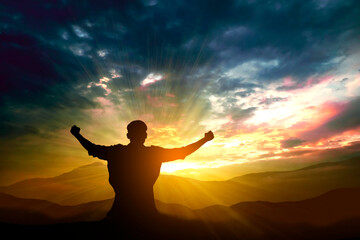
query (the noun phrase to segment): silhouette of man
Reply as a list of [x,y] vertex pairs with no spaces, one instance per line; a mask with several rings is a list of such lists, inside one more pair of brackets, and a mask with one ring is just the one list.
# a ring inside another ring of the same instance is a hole
[[115,192],[115,199],[112,207],[108,214],[111,218],[120,219],[126,218],[130,220],[137,220],[138,218],[147,219],[151,218],[158,213],[154,201],[153,187],[159,175],[162,163],[184,158],[195,151],[208,141],[212,140],[215,137],[211,131],[207,132],[203,138],[198,141],[184,147],[179,148],[167,149],[156,146],[144,146],[145,139],[147,138],[147,126],[143,121],[135,120],[128,124],[127,129],[128,130],[127,137],[131,142],[127,145],[123,145],[119,144],[111,146],[96,145],[84,138],[80,133],[80,128],[74,125],[71,129],[71,132],[88,152],[91,156],[108,161],[109,181]]

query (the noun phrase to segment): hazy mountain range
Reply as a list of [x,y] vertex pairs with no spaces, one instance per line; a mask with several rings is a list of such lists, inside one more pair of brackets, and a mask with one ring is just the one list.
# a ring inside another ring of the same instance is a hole
[[[160,212],[164,214],[170,215],[185,219],[200,219],[213,222],[238,221],[250,220],[255,218],[280,223],[307,223],[313,225],[324,226],[348,219],[360,218],[360,210],[359,206],[360,198],[360,188],[345,188],[333,190],[314,198],[301,201],[273,203],[261,201],[253,202],[242,202],[228,207],[216,205],[201,209],[195,210],[176,204],[167,204],[157,201],[157,206]],[[44,200],[18,198],[7,194],[0,193],[0,222],[27,224],[51,224],[65,222],[92,221],[97,221],[104,218],[112,203],[112,199],[87,203],[74,206],[64,206]]]
[[[160,202],[180,204],[193,209],[198,209],[214,205],[230,206],[240,202],[249,201],[269,201],[274,202],[303,200],[317,196],[331,190],[339,188],[353,188],[360,187],[360,157],[337,162],[323,163],[292,171],[268,172],[249,174],[223,181],[202,181],[170,175],[161,175],[154,187],[155,196]],[[41,199],[64,205],[75,205],[95,201],[99,201],[113,198],[114,194],[107,181],[108,177],[106,167],[103,163],[93,163],[52,178],[41,178],[25,180],[12,185],[0,188],[0,192],[6,193],[21,198]]]
[[[160,212],[184,219],[183,224],[190,223],[183,226],[178,226],[178,231],[186,231],[195,219],[201,220],[206,226],[208,236],[203,239],[216,239],[215,237],[223,239],[235,239],[241,237],[261,238],[271,236],[277,239],[294,239],[298,238],[317,239],[334,239],[360,236],[360,210],[358,206],[360,201],[360,187],[350,189],[336,189],[314,198],[301,201],[276,203],[264,202],[242,202],[229,207],[219,206],[213,206],[197,210],[192,210],[184,206],[157,202]],[[27,199],[22,199],[5,194],[0,194],[0,228],[12,232],[16,230],[37,230],[64,233],[71,235],[70,231],[79,230],[79,226],[83,227],[86,233],[81,230],[81,235],[90,234],[92,226],[102,226],[99,221],[103,219],[113,200],[107,200],[72,206],[63,206],[43,200]],[[197,230],[192,229],[191,236],[193,236]],[[57,225],[60,223],[67,223],[67,225]],[[23,224],[31,226],[26,228]],[[197,231],[204,231],[203,228]],[[50,226],[45,229],[45,225]]]
[[[293,171],[253,173],[223,181],[202,181],[174,176],[160,176],[155,188],[158,208],[161,213],[178,219],[171,223],[172,229],[167,231],[165,239],[169,236],[179,239],[338,239],[356,238],[360,236],[360,157],[338,162],[332,162],[319,164]],[[53,178],[31,179],[0,188],[0,230],[10,234],[19,233],[48,236],[55,233],[69,238],[94,237],[94,230],[102,237],[110,227],[103,220],[113,201],[113,193],[107,182],[106,166],[99,162],[78,168]],[[117,235],[123,234],[115,229]]]

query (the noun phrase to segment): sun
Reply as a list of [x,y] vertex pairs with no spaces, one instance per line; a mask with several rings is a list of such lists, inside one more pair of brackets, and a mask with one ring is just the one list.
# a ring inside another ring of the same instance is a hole
[[166,174],[170,174],[180,170],[192,168],[190,169],[196,169],[200,168],[197,164],[193,162],[189,162],[184,160],[178,160],[176,161],[163,163],[161,169],[161,173]]

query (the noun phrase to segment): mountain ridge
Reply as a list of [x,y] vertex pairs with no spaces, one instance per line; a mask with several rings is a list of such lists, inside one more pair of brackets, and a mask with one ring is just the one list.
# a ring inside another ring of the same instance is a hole
[[[161,175],[154,187],[155,198],[166,203],[182,204],[193,209],[197,209],[217,204],[229,206],[239,202],[261,200],[275,202],[304,200],[336,188],[353,187],[360,186],[360,157],[348,160],[318,164],[293,171],[268,172],[249,174],[223,181],[205,181],[169,175]],[[41,178],[24,180],[9,186],[1,188],[0,191],[22,198],[34,198],[47,200],[64,205],[77,205],[81,203],[110,199],[114,197],[113,191],[108,182],[108,176],[106,165],[100,162],[86,165],[52,178]]]
[[[275,202],[257,201],[240,202],[229,207],[220,205],[215,205],[195,210],[176,204],[167,204],[160,201],[156,201],[157,207],[161,213],[188,220],[199,219],[203,221],[212,221],[216,222],[223,221],[235,222],[244,219],[260,219],[277,223],[289,223],[296,224],[303,223],[321,226],[330,225],[338,222],[355,218],[360,218],[360,208],[357,206],[360,201],[360,188],[342,188],[335,189],[315,197],[300,201]],[[8,194],[0,193],[0,222],[4,222],[22,224],[48,224],[83,221],[98,221],[105,218],[106,213],[112,205],[113,199],[92,202],[81,204],[74,206],[63,206],[46,200],[32,199],[24,199],[12,196]],[[18,214],[22,211],[22,217],[16,220],[16,216],[10,214],[12,211]],[[43,218],[38,217],[43,214]]]

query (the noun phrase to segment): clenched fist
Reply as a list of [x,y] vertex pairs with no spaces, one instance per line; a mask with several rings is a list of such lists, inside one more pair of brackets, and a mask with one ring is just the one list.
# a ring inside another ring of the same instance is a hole
[[210,132],[205,133],[205,137],[203,137],[207,140],[205,141],[212,141],[210,140],[214,139],[214,135],[212,131],[208,131]]
[[73,126],[72,127],[70,131],[74,136],[79,134],[80,132],[80,128],[75,125]]

